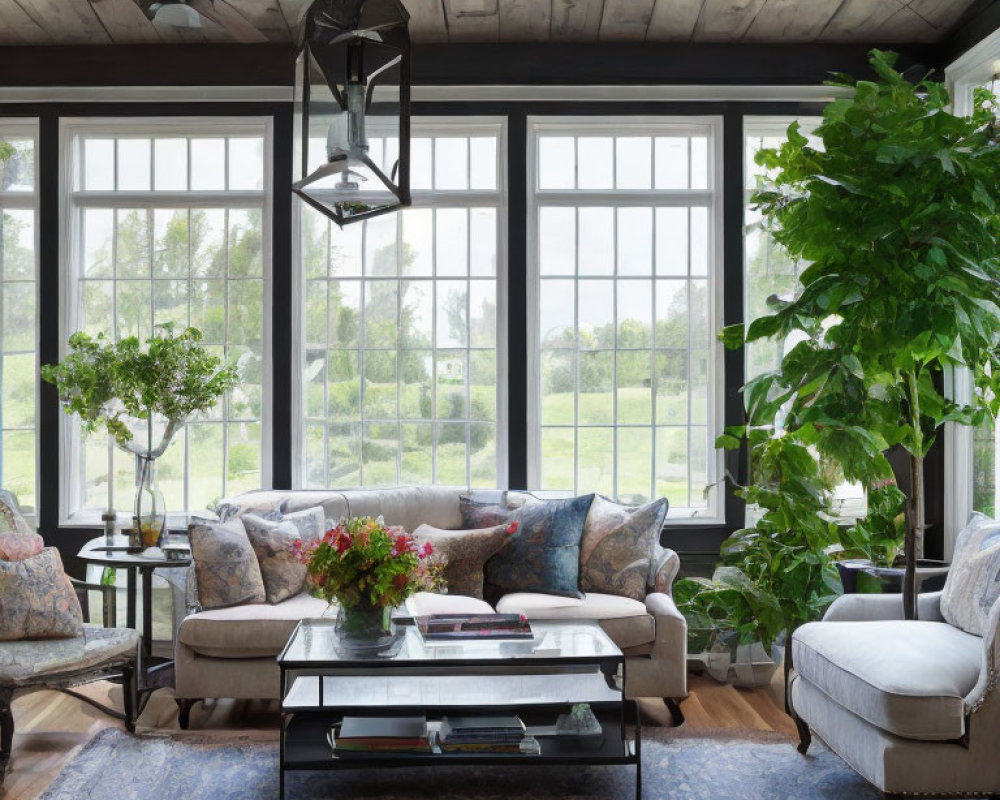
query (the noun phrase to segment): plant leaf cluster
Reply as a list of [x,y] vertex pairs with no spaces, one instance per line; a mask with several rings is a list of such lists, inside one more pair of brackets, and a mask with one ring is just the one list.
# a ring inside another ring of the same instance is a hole
[[172,325],[164,325],[142,345],[137,337],[126,337],[117,342],[109,341],[103,333],[94,337],[80,331],[69,338],[69,354],[57,365],[44,365],[41,369],[42,378],[56,386],[67,413],[78,414],[86,434],[104,428],[123,449],[144,453],[133,441],[133,433],[127,423],[129,418],[151,422],[156,416],[168,421],[160,445],[148,454],[154,457],[161,455],[174,431],[190,416],[209,411],[223,394],[239,382],[236,366],[224,365],[201,344],[202,334],[197,328],[187,328],[175,334]]
[[[766,646],[781,632],[818,617],[838,590],[830,554],[833,549],[891,564],[905,537],[914,544],[922,533],[922,481],[914,478],[908,498],[896,485],[885,451],[898,446],[910,454],[912,474],[921,476],[923,460],[945,422],[974,425],[997,413],[1000,373],[1000,149],[997,144],[996,101],[988,91],[977,90],[969,117],[951,115],[946,88],[927,78],[913,85],[894,69],[895,54],[873,50],[870,59],[878,81],[855,81],[840,75],[831,84],[853,92],[827,105],[816,133],[824,146],[814,148],[794,123],[780,148],[760,151],[755,160],[769,171],[752,199],[772,237],[794,259],[811,263],[800,276],[800,290],[794,299],[769,297],[770,313],[749,324],[725,328],[720,337],[730,349],[768,338],[791,344],[777,369],[752,378],[743,388],[747,425],[729,428],[716,444],[731,450],[747,445],[753,482],[736,492],[762,513],[754,526],[736,532],[724,545],[718,580],[679,584],[679,600],[696,620],[735,627],[744,642],[760,639]],[[863,484],[868,492],[868,516],[845,530],[837,525],[831,511],[832,473]],[[969,404],[958,403],[943,394],[943,372],[958,368],[971,371],[977,391]]]

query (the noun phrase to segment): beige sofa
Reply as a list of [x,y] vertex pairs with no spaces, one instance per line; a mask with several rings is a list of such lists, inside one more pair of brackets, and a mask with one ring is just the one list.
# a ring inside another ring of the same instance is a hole
[[[182,727],[187,727],[192,704],[204,698],[278,699],[279,675],[276,659],[299,619],[321,616],[327,604],[303,593],[277,605],[253,604],[188,614],[178,627],[176,647],[176,693]],[[683,720],[678,704],[686,695],[686,623],[669,594],[680,563],[674,551],[660,549],[654,589],[643,602],[613,595],[589,594],[582,600],[526,593],[506,595],[496,604],[499,612],[520,612],[535,620],[578,618],[596,619],[627,655],[626,692],[631,697],[648,696],[664,698],[678,724]],[[383,490],[321,491],[263,491],[246,493],[227,502],[239,513],[277,509],[284,513],[322,505],[329,519],[357,516],[383,516],[387,524],[400,525],[411,531],[423,523],[446,529],[461,528],[460,490],[438,487],[403,487]]]

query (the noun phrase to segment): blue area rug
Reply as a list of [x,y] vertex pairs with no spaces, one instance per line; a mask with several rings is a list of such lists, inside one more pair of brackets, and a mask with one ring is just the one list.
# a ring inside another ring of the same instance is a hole
[[[48,800],[270,800],[278,797],[278,751],[276,743],[227,738],[223,744],[189,734],[174,737],[132,736],[111,728],[97,735],[58,776],[41,798]],[[668,729],[648,729],[643,741],[643,798],[652,800],[879,800],[882,796],[822,745],[814,742],[808,756],[800,756],[791,743],[761,743],[736,739],[671,738]],[[288,800],[509,800],[573,800],[580,798],[631,800],[634,796],[635,767],[538,767],[530,768],[443,767],[390,770],[363,769],[333,773],[304,773],[288,777]]]

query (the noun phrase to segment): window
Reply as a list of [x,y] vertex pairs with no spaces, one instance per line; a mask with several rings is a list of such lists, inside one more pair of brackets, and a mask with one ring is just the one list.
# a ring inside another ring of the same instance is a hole
[[[755,163],[754,158],[759,150],[779,147],[786,139],[786,131],[794,118],[764,117],[746,117],[745,122],[745,191],[746,195],[744,265],[744,309],[747,323],[768,313],[767,298],[775,295],[791,301],[799,290],[798,278],[807,264],[791,260],[786,252],[760,227],[761,215],[750,205],[750,197],[766,171]],[[778,368],[785,354],[796,342],[760,341],[747,346],[745,366],[747,379]],[[834,505],[842,518],[863,517],[867,508],[863,487],[843,481],[834,491]],[[807,135],[820,124],[821,118],[810,117],[799,120],[802,131]],[[810,136],[810,145],[819,148],[823,142]]]
[[[431,484],[495,488],[505,481],[504,421],[505,393],[499,365],[504,363],[504,177],[498,161],[505,148],[503,124],[495,120],[425,120],[414,121],[411,149],[412,208],[340,228],[310,208],[299,204],[302,289],[302,452],[299,484],[308,487]],[[377,118],[370,119],[370,154],[389,169],[395,158],[395,139],[378,136]],[[323,142],[320,138],[310,152],[323,153]]]
[[[144,340],[162,323],[198,327],[211,351],[242,366],[242,383],[210,414],[190,421],[158,462],[158,479],[169,512],[202,510],[221,497],[267,484],[266,436],[268,393],[263,371],[269,354],[265,315],[270,269],[270,121],[253,119],[174,119],[166,120],[95,120],[63,124],[64,150],[71,171],[66,193],[66,258],[64,334],[77,330],[119,338],[134,335]],[[130,508],[134,494],[134,459],[114,446],[108,437],[81,438],[77,424],[67,416],[62,513],[72,521],[87,522],[103,507]]]
[[0,486],[15,493],[25,513],[32,514],[36,503],[36,439],[35,435],[37,354],[36,345],[36,229],[37,199],[35,175],[37,127],[36,122],[1,119],[0,124],[0,438]]
[[721,427],[722,354],[715,335],[720,324],[721,222],[719,151],[721,139],[719,119],[534,118],[529,126],[529,301],[531,352],[537,363],[529,368],[529,396],[529,483],[553,491],[599,491],[631,503],[662,496],[670,499],[670,519],[718,520],[722,514],[717,482],[722,464],[713,442]]

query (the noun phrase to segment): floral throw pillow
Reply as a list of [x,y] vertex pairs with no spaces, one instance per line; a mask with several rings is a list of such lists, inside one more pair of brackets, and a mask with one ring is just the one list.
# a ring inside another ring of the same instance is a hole
[[948,623],[974,635],[983,636],[987,630],[989,617],[992,607],[1000,595],[1000,522],[978,512],[974,512],[966,526],[957,537],[951,565],[941,597],[941,614]]
[[199,604],[205,610],[249,603],[262,603],[267,599],[260,568],[243,523],[239,518],[225,523],[194,523],[188,529],[197,582]]
[[19,561],[39,554],[44,549],[44,542],[41,536],[35,533],[0,532],[0,560],[13,561]]
[[507,593],[516,592],[541,593],[583,599],[579,587],[580,543],[584,525],[594,494],[564,500],[553,500],[526,505],[513,513],[512,518],[520,526],[506,546],[486,562],[485,571],[487,585],[486,598],[490,602]]
[[252,514],[245,514],[241,519],[258,562],[268,603],[275,604],[299,594],[304,588],[306,576],[306,565],[298,562],[295,557],[295,542],[313,542],[321,537],[324,531],[325,514],[322,506],[286,515],[278,521],[268,519]]
[[11,533],[32,534],[32,530],[22,515],[15,496],[8,490],[0,489],[0,533]]
[[484,599],[484,566],[487,560],[502,548],[517,529],[517,523],[505,523],[488,528],[468,530],[452,530],[436,528],[426,524],[420,525],[414,532],[413,537],[419,544],[430,543],[433,549],[433,557],[440,557],[444,564],[443,572],[448,594]]
[[641,601],[645,598],[653,566],[651,562],[655,552],[668,505],[666,498],[638,507],[621,505],[601,495],[596,495],[589,511],[581,539],[580,554],[580,587],[582,591],[618,595]]
[[30,557],[17,561],[0,561],[0,641],[73,637],[83,634],[83,621],[82,610],[74,588],[65,574],[58,550],[52,546]]

